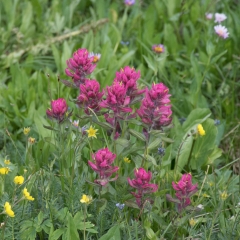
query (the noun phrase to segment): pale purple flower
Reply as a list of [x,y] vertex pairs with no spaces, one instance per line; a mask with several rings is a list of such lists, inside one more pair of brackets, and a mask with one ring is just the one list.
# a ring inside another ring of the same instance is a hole
[[215,13],[215,22],[219,23],[227,19],[227,16],[225,14],[219,13]]
[[211,20],[213,17],[213,13],[205,13],[205,15],[206,19]]
[[130,186],[137,189],[137,192],[131,192],[134,197],[135,195],[136,200],[136,204],[137,203],[139,207],[143,207],[142,206],[144,202],[143,199],[143,195],[155,192],[158,190],[158,186],[159,185],[150,183],[152,177],[152,173],[149,171],[147,172],[144,168],[140,168],[134,170],[135,179],[132,179],[128,178],[128,182]]
[[152,46],[152,50],[156,53],[158,54],[163,53],[165,52],[165,48],[164,45],[160,44],[156,44]]
[[51,108],[47,109],[46,112],[47,116],[51,119],[55,119],[59,121],[60,123],[64,118],[66,111],[67,113],[68,107],[65,99],[61,98],[59,98],[59,99],[51,101]]
[[124,3],[129,6],[134,5],[135,4],[135,0],[125,0]]
[[90,52],[92,53],[89,53],[88,57],[91,58],[93,57],[93,63],[97,63],[100,59],[101,58],[101,54],[100,53],[96,53]]
[[71,124],[76,128],[80,127],[79,126],[79,120],[75,120],[73,121],[70,119]]
[[99,174],[100,178],[95,180],[94,182],[102,186],[104,186],[110,181],[115,181],[118,177],[118,175],[117,174],[114,178],[110,179],[110,176],[114,173],[119,170],[119,167],[117,166],[111,166],[114,161],[116,157],[116,154],[114,154],[111,152],[110,152],[108,148],[98,150],[95,154],[92,155],[94,162],[88,161],[89,166],[93,169],[92,170]]
[[220,37],[224,39],[228,38],[229,37],[229,33],[227,28],[226,27],[221,25],[218,25],[214,27],[215,33]]

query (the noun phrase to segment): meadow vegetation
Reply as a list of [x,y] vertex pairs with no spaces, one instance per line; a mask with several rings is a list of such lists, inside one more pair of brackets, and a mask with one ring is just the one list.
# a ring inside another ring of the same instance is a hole
[[8,0],[0,2],[0,69],[0,239],[38,240],[75,240],[80,239],[119,240],[124,239],[135,240],[192,239],[225,240],[240,239],[240,152],[239,148],[240,134],[240,50],[239,46],[240,26],[240,0],[224,0],[220,1],[206,0],[197,1],[191,0],[115,0],[61,0]]

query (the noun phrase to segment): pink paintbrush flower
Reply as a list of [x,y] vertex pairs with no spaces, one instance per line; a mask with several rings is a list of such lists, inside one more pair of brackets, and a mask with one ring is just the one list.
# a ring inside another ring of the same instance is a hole
[[77,99],[77,104],[80,108],[84,108],[85,113],[89,115],[91,114],[91,111],[88,109],[92,109],[94,112],[98,112],[100,110],[99,103],[101,102],[103,94],[100,90],[100,86],[98,82],[95,80],[86,80],[85,83],[80,85],[80,94]]
[[135,179],[132,179],[128,178],[128,182],[130,186],[137,189],[137,192],[132,192],[136,199],[136,201],[139,207],[141,207],[144,202],[143,195],[155,192],[158,190],[158,186],[159,185],[150,183],[152,176],[152,174],[149,170],[148,172],[143,168],[138,168],[140,169],[135,169],[134,173],[135,177]]
[[79,85],[85,82],[86,76],[92,73],[96,66],[97,65],[93,63],[94,61],[94,56],[90,57],[88,52],[87,49],[78,49],[75,53],[74,51],[73,57],[67,60],[67,64],[68,68],[65,69],[65,73],[72,78],[76,87],[79,87]]
[[51,101],[51,108],[46,110],[46,113],[48,117],[52,119],[57,119],[60,123],[64,118],[64,116],[67,111],[68,107],[65,99],[61,98],[59,98],[59,99]]
[[118,175],[117,174],[114,178],[110,179],[110,176],[114,173],[119,170],[119,167],[117,166],[111,166],[114,161],[116,157],[116,154],[114,154],[111,152],[110,152],[108,148],[98,150],[95,154],[92,155],[94,162],[88,161],[89,166],[93,169],[92,170],[99,174],[99,176],[100,178],[95,180],[96,183],[102,186],[104,186],[110,181],[115,181],[118,177]]

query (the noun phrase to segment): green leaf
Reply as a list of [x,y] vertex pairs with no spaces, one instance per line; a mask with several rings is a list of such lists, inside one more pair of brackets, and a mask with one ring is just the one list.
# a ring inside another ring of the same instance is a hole
[[141,133],[139,133],[139,132],[132,129],[129,129],[129,133],[140,140],[145,142],[146,141],[145,136]]
[[49,240],[58,240],[66,230],[66,228],[61,228],[56,230],[51,234],[49,236]]
[[67,222],[68,220],[67,225],[67,230],[65,234],[67,240],[68,239],[74,240],[78,240],[80,239],[79,236],[76,226],[74,222],[74,220],[70,213],[68,213]]
[[44,212],[40,211],[37,218],[38,218],[38,223],[36,224],[41,225],[42,224],[43,218],[43,213]]
[[157,138],[151,142],[148,146],[148,150],[150,150],[154,149],[158,147],[162,141],[160,138]]
[[97,240],[121,240],[120,229],[119,225],[116,225],[114,226],[108,230],[109,231],[105,234],[99,239]]

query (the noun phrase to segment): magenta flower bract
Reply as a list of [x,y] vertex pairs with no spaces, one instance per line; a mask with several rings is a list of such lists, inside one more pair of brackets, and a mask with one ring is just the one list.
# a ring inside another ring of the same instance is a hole
[[169,96],[170,98],[170,94],[168,94],[169,89],[162,83],[157,83],[159,84],[153,84],[151,89],[146,91],[145,98],[142,100],[140,108],[137,112],[141,119],[143,123],[154,129],[160,129],[164,126],[170,125],[171,121],[171,116],[172,114],[170,101]]
[[108,148],[98,150],[95,154],[92,155],[94,162],[88,161],[89,166],[97,173],[98,173],[100,178],[95,180],[96,183],[102,186],[104,186],[110,181],[115,181],[118,177],[118,175],[117,174],[114,178],[110,179],[110,176],[115,172],[119,170],[119,167],[117,166],[111,166],[114,161],[116,157],[116,154],[114,154],[108,150]]
[[135,69],[128,66],[127,66],[123,68],[125,69],[121,69],[120,72],[116,72],[116,78],[114,79],[114,83],[118,82],[124,86],[126,90],[126,95],[129,96],[131,101],[130,102],[134,100],[136,96],[138,96],[144,93],[145,91],[145,89],[141,90],[138,89],[137,85],[137,81],[140,77],[140,71],[136,72]]
[[135,179],[132,179],[128,178],[128,182],[130,186],[137,189],[137,192],[130,192],[135,196],[136,200],[136,201],[139,207],[141,207],[144,202],[143,195],[155,192],[158,190],[158,185],[149,183],[150,182],[152,177],[152,173],[150,171],[146,172],[147,171],[143,168],[138,168],[140,169],[135,169],[134,173],[135,175]]
[[93,110],[94,112],[98,112],[100,110],[99,103],[101,102],[103,94],[104,93],[100,92],[100,87],[99,83],[95,80],[86,80],[85,83],[80,85],[80,94],[77,99],[77,105],[80,107],[84,108],[85,113],[89,115],[91,114],[91,110],[90,112],[89,108]]
[[191,202],[190,197],[198,191],[197,186],[198,184],[193,185],[192,182],[192,175],[188,173],[189,174],[183,174],[182,177],[178,183],[172,182],[173,189],[176,191],[176,195],[177,199],[174,199],[168,196],[167,197],[169,201],[172,201],[177,203],[177,207],[180,213],[184,208],[185,208],[191,204]]
[[68,60],[67,59],[67,64],[68,68],[65,69],[65,73],[72,78],[76,87],[79,87],[79,85],[85,82],[86,75],[88,75],[92,73],[96,66],[96,64],[93,64],[94,58],[94,56],[90,57],[89,56],[89,51],[88,53],[87,49],[78,49],[77,51],[73,53],[73,57]]
[[49,118],[58,120],[60,123],[64,118],[64,116],[67,111],[68,107],[65,99],[61,98],[59,98],[59,99],[51,101],[51,109],[47,109],[46,112],[46,113]]

